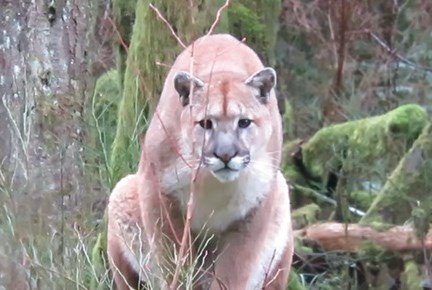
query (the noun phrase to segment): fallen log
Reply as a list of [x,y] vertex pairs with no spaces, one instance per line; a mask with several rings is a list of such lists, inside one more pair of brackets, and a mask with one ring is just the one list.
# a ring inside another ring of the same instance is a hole
[[416,237],[415,229],[409,226],[396,226],[390,227],[385,230],[379,230],[367,225],[351,224],[347,224],[330,222],[311,225],[299,230],[294,231],[295,236],[303,239],[307,239],[315,242],[325,250],[335,250],[347,252],[354,252],[358,251],[363,243],[367,242],[371,242],[389,251],[401,252],[413,250],[432,249],[432,230],[428,231],[423,240]]

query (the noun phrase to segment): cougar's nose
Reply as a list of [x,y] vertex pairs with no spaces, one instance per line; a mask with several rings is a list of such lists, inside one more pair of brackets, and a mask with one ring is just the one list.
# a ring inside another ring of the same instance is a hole
[[235,157],[238,153],[237,147],[235,141],[235,136],[229,133],[225,132],[219,132],[217,136],[217,140],[215,148],[213,153],[215,157],[216,157],[227,165],[233,157]]
[[221,160],[223,162],[224,162],[226,166],[230,161],[231,159],[237,155],[237,151],[233,150],[226,151],[222,150],[217,150],[214,152],[214,156]]

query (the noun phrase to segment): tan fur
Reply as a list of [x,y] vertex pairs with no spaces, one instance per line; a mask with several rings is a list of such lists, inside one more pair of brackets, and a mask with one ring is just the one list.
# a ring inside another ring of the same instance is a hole
[[[272,76],[271,69],[266,71],[256,54],[248,47],[231,36],[222,34],[200,38],[179,55],[167,76],[158,106],[145,136],[139,168],[136,174],[130,175],[121,180],[112,192],[109,203],[108,254],[118,290],[129,289],[126,284],[136,288],[138,275],[140,280],[156,286],[156,289],[168,289],[175,267],[171,250],[178,251],[184,225],[184,220],[191,192],[194,198],[191,222],[192,240],[196,241],[192,248],[194,258],[200,258],[206,270],[199,280],[194,282],[194,289],[219,289],[244,290],[267,289],[279,290],[286,288],[293,251],[293,245],[288,187],[278,168],[280,164],[282,141],[282,129],[274,88],[264,95],[256,73],[264,71],[264,76]],[[179,72],[186,72],[197,80],[188,99],[180,99],[181,91],[173,85],[178,80]],[[204,241],[202,228],[213,237],[208,244],[204,255],[197,257],[197,243]],[[199,121],[210,119],[213,125],[212,129],[203,129]],[[252,119],[251,125],[241,129],[239,119]],[[225,167],[220,171],[217,167],[226,159]],[[216,153],[230,158],[221,159]],[[135,261],[132,254],[138,257]]]

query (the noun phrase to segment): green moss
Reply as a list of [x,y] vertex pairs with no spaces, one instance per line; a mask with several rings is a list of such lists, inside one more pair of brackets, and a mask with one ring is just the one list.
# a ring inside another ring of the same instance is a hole
[[311,195],[309,189],[305,192],[303,189],[308,185],[304,177],[299,171],[291,155],[299,146],[301,140],[297,139],[296,140],[285,142],[283,146],[282,163],[281,165],[282,171],[287,181],[293,188],[291,192],[291,199],[292,203],[296,205],[303,204],[302,200],[306,197]]
[[336,172],[343,164],[348,170],[352,167],[369,166],[376,161],[381,162],[385,159],[391,160],[394,164],[401,157],[410,144],[420,133],[427,121],[427,115],[424,109],[418,105],[408,104],[397,108],[383,115],[339,124],[326,127],[318,131],[307,143],[303,145],[303,161],[305,165],[314,176],[318,177],[325,178],[329,172]]
[[273,0],[260,0],[258,1],[242,0],[231,3],[228,11],[229,25],[229,31],[239,39],[246,38],[246,43],[252,47],[264,61],[266,63],[272,66],[275,66],[275,46],[278,28],[278,21],[281,10],[281,1]]
[[300,208],[293,210],[292,215],[291,215],[295,225],[298,227],[303,227],[313,223],[317,221],[317,218],[320,211],[320,207],[316,204],[315,203],[311,203]]
[[295,271],[291,271],[289,275],[289,277],[288,290],[305,290],[306,288],[301,284],[299,276]]
[[[430,193],[432,190],[432,182],[430,176],[430,172],[432,172],[432,124],[430,123],[424,128],[422,133],[414,143],[411,148],[400,161],[377,196],[361,222],[366,223],[373,221],[385,221],[391,223],[402,223],[411,217],[414,218],[415,226],[419,225],[418,232],[424,232],[424,225],[429,223],[429,217],[431,216],[432,200]],[[421,216],[424,216],[426,220],[421,221]],[[380,214],[385,212],[385,215]]]
[[123,86],[124,73],[126,69],[127,49],[124,45],[128,46],[130,43],[132,34],[132,30],[135,18],[135,12],[137,0],[113,0],[112,6],[114,22],[116,27],[115,28],[118,34],[116,35],[117,41],[115,48],[116,54],[116,59],[118,73],[118,80],[121,87]]
[[100,165],[93,169],[98,172],[96,175],[106,179],[102,181],[107,185],[111,186],[110,166],[109,162],[110,148],[115,136],[117,124],[117,116],[118,106],[121,96],[119,85],[117,81],[118,75],[117,70],[111,70],[100,76],[96,82],[94,92],[91,101],[91,113],[87,116],[89,127],[86,135],[87,151],[86,158],[93,161],[90,163]]
[[[43,144],[44,148],[49,151],[54,149],[58,150],[65,147],[66,139],[72,139],[77,138],[73,129],[73,127],[78,128],[76,125],[80,122],[81,118],[82,104],[74,95],[68,94],[60,94],[50,94],[40,95],[35,105],[36,115],[36,120],[41,130],[41,134],[39,137],[44,140]],[[69,133],[64,130],[67,126],[70,130]]]
[[125,39],[127,44],[131,40],[132,28],[135,18],[135,12],[137,0],[113,0],[112,4],[112,8],[114,19],[115,25],[116,23],[116,28],[120,35]]
[[295,165],[291,156],[292,152],[293,154],[297,148],[298,148],[301,141],[300,139],[296,139],[296,140],[285,142],[283,145],[283,154],[282,152],[283,159],[282,166],[284,175],[289,181],[297,183],[302,178]]
[[357,207],[364,210],[367,210],[373,201],[376,196],[375,192],[360,190],[356,191],[354,191],[349,194],[349,199],[353,206]]
[[[400,254],[388,251],[372,242],[368,241],[369,242],[363,242],[360,248],[357,252],[357,256],[358,260],[365,261],[364,265],[368,265],[368,271],[379,272],[378,276],[387,275],[389,271],[395,271],[399,272],[398,266],[403,259],[404,265],[404,271],[401,276],[402,284],[402,289],[420,289],[420,273],[415,261],[409,256],[401,257]],[[375,281],[374,286],[380,287],[384,284],[381,278]]]
[[362,257],[369,258],[380,259],[380,257],[386,253],[385,249],[373,243],[374,242],[367,241],[362,244],[362,247],[360,251],[359,252],[359,256],[364,256]]
[[[38,121],[42,129],[42,136],[45,140],[49,140],[53,138],[51,130],[53,125],[58,117],[56,112],[58,106],[54,102],[55,96],[51,95],[45,95],[40,98],[36,106],[36,110],[38,113],[39,118]],[[45,142],[49,144],[53,142],[51,142]]]
[[116,113],[118,108],[118,104],[121,98],[121,93],[120,88],[116,80],[118,76],[117,70],[111,70],[100,76],[98,79],[97,79],[93,95],[92,104],[93,109],[94,117],[97,118],[103,115],[109,119],[108,121],[111,127],[115,127],[116,123]]
[[[105,251],[107,247],[107,227],[104,227],[104,230],[98,234],[95,245],[93,246],[91,256],[92,265],[95,273],[100,274],[105,273],[105,269],[107,269],[108,265],[107,255],[106,257]],[[90,280],[90,290],[105,289],[103,285],[99,282],[102,278],[96,279],[93,275]],[[107,222],[107,216],[105,213],[104,220],[104,224],[108,223]]]
[[240,2],[234,2],[230,8],[228,14],[230,21],[230,29],[233,34],[240,38],[247,37],[247,40],[253,43],[263,51],[263,49],[266,45],[265,34],[265,25],[262,20],[260,12],[255,9],[251,7],[247,7]]
[[[385,172],[389,172],[397,163],[418,136],[428,120],[425,110],[421,107],[416,105],[405,105],[383,115],[326,127],[317,132],[310,140],[302,145],[302,161],[306,169],[306,174],[300,172],[291,155],[299,145],[298,141],[289,142],[284,145],[283,173],[294,188],[292,195],[292,202],[298,205],[310,202],[310,198],[321,205],[322,213],[325,214],[327,207],[322,201],[333,205],[334,201],[327,199],[328,190],[327,186],[330,173],[339,174],[335,195],[338,203],[343,210],[348,204],[357,208],[367,211],[374,202],[380,188],[385,182]],[[411,208],[405,206],[406,217],[410,217]],[[394,223],[389,220],[384,221],[379,219],[377,223]],[[373,187],[367,189],[364,180]],[[370,218],[368,223],[372,222],[374,218]],[[422,225],[426,223],[418,222],[416,224]],[[397,213],[393,208],[389,211]],[[346,213],[348,219],[350,214]]]
[[[89,120],[85,123],[90,124],[87,134],[87,146],[86,159],[91,164],[96,164],[95,168],[91,168],[87,170],[87,174],[90,173],[100,177],[103,184],[112,187],[109,162],[110,146],[115,137],[115,132],[117,125],[117,118],[118,104],[121,97],[121,93],[120,86],[118,82],[118,74],[117,70],[110,70],[99,77],[96,82],[91,102],[91,113],[86,115]],[[93,272],[87,274],[86,282],[91,290],[102,289],[108,289],[104,283],[101,283],[105,278],[107,266],[107,258],[105,254],[106,246],[106,216],[104,216],[104,223],[102,232],[98,233],[95,244],[92,249],[91,258],[91,265]]]
[[294,237],[294,239],[295,251],[302,254],[311,254],[315,253],[312,251],[314,250],[309,247],[304,245],[303,241],[301,237]]
[[294,113],[292,107],[290,103],[287,99],[284,99],[283,102],[284,109],[283,110],[283,120],[284,136],[284,140],[290,140],[295,137],[294,136]]
[[403,289],[410,290],[419,290],[423,289],[421,286],[421,275],[418,267],[414,259],[410,258],[405,258],[404,261],[404,271],[401,276],[402,280]]

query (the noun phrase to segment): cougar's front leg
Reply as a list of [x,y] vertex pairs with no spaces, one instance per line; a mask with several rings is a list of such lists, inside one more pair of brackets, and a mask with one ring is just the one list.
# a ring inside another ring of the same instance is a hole
[[282,238],[279,242],[280,246],[285,242],[285,248],[275,268],[267,276],[262,289],[267,290],[285,290],[287,287],[289,274],[291,267],[292,259],[294,251],[294,242],[292,225],[290,199],[288,186],[285,179],[279,171],[277,179],[278,185],[278,196],[276,199],[278,216],[275,220],[279,225],[280,238]]
[[117,290],[121,290],[140,289],[139,286],[141,281],[138,273],[133,267],[130,262],[126,257],[125,253],[122,249],[121,243],[124,243],[116,238],[109,237],[107,249],[109,254],[109,263]]
[[172,275],[175,269],[175,265],[173,249],[178,249],[182,231],[181,222],[178,218],[175,207],[163,193],[153,191],[153,188],[144,189],[141,205],[141,214],[146,238],[149,245],[150,269],[150,274],[159,287],[170,284]]
[[[177,264],[182,262],[183,258],[179,257],[179,250],[181,245],[184,229],[184,223],[183,216],[175,200],[161,192],[152,191],[153,187],[149,191],[145,192],[141,202],[142,218],[148,242],[150,246],[150,254],[153,260],[151,264],[152,270],[152,275],[156,275],[160,282],[159,284],[162,289],[170,289],[169,286],[172,283]],[[186,244],[185,252],[189,257],[194,255],[194,248]],[[197,290],[202,289],[197,286],[192,289]],[[187,251],[192,251],[192,253],[187,253]]]
[[141,218],[138,204],[137,175],[128,175],[119,181],[114,188],[109,198],[108,211],[107,251],[109,263],[117,289],[122,290],[137,289],[140,281],[139,273],[140,265],[139,266],[140,257],[135,255],[138,248],[141,243],[139,243],[139,236],[141,225]]
[[285,289],[293,250],[292,245],[290,209],[288,190],[284,179],[278,178],[272,191],[255,211],[250,213],[249,217],[235,225],[224,234],[224,238],[218,244],[219,255],[214,261],[214,278],[210,290],[216,290],[230,289],[259,290],[264,289],[281,290]]

